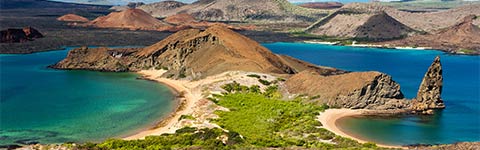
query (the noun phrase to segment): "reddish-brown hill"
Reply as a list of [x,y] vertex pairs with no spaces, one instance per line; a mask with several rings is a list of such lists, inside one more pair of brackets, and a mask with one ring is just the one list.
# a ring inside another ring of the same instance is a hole
[[153,17],[149,14],[139,9],[128,9],[120,12],[113,12],[106,16],[99,17],[96,19],[88,23],[89,26],[92,26],[102,28],[122,28],[134,30],[156,30],[161,27],[170,26]]
[[68,14],[64,15],[60,17],[57,18],[58,21],[75,22],[89,22],[89,19],[86,18],[75,14]]
[[110,71],[136,71],[148,68],[168,68],[167,75],[178,77],[202,78],[207,76],[225,72],[226,71],[235,71],[239,70],[265,73],[282,74],[292,74],[307,69],[315,69],[324,74],[332,74],[341,73],[345,72],[331,68],[321,68],[293,58],[278,56],[256,42],[223,26],[213,26],[204,31],[194,29],[182,30],[149,47],[138,49],[110,49],[104,48],[96,49],[82,48],[71,51],[66,59],[65,59],[53,66],[56,68],[69,69],[84,69]]

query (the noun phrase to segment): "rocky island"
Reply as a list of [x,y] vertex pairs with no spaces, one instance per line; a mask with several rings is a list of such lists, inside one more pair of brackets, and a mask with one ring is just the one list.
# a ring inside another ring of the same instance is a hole
[[[440,96],[442,88],[442,71],[439,57],[435,58],[434,62],[427,72],[420,87],[417,98],[410,100],[405,99],[398,84],[388,75],[378,72],[351,72],[328,67],[318,66],[287,56],[274,54],[256,42],[223,26],[214,26],[202,31],[195,29],[182,30],[151,46],[140,48],[115,49],[107,48],[90,48],[84,47],[72,50],[65,59],[50,67],[60,69],[79,69],[120,72],[127,71],[139,72],[149,79],[158,81],[167,84],[181,93],[183,98],[181,108],[162,124],[159,128],[148,130],[126,138],[127,139],[141,139],[151,135],[160,135],[164,133],[172,133],[186,126],[191,127],[212,129],[213,128],[223,128],[210,120],[220,118],[215,112],[229,109],[217,104],[221,99],[216,98],[217,93],[226,94],[237,90],[244,91],[234,87],[258,87],[258,90],[267,92],[273,88],[279,91],[267,95],[274,97],[284,97],[285,101],[299,96],[308,97],[301,102],[309,105],[345,108],[356,113],[348,113],[352,115],[365,115],[424,114],[432,114],[433,110],[445,108]],[[325,113],[320,114],[320,118],[338,114],[330,113],[330,109]],[[195,117],[195,123],[181,117],[186,115]],[[326,128],[335,132],[328,124],[319,119]],[[208,100],[213,98],[213,102]]]

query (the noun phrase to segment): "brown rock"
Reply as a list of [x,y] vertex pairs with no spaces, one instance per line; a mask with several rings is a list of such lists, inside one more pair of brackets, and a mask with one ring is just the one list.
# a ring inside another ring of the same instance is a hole
[[404,96],[400,90],[400,85],[394,81],[393,81],[391,77],[385,74],[377,72],[355,72],[337,75],[324,76],[315,71],[307,70],[294,75],[285,82],[290,93],[304,94],[319,97],[314,101],[321,104],[325,103],[331,106],[337,107],[358,109],[362,108],[369,109],[395,109],[404,108],[408,105],[407,101],[402,100]]
[[445,106],[442,99],[441,98],[443,83],[442,68],[439,55],[437,56],[432,64],[428,69],[423,79],[416,97],[412,102],[412,110],[420,112],[427,111],[431,109],[441,109],[445,108]]
[[88,22],[90,21],[86,18],[75,14],[67,14],[62,16],[57,18],[58,21],[75,22]]

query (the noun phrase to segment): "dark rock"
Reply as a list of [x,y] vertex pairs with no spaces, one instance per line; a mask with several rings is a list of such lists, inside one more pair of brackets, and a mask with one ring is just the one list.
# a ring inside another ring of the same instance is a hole
[[28,145],[32,145],[40,143],[37,141],[34,140],[36,139],[22,139],[24,140],[19,140],[15,141],[15,143],[19,144]]
[[299,6],[307,8],[320,9],[330,9],[339,8],[343,6],[343,4],[339,2],[308,2],[310,3],[306,3],[299,5]]
[[129,2],[126,6],[130,8],[135,8],[141,6],[146,4],[142,2]]
[[425,114],[431,114],[431,109],[441,109],[445,108],[444,102],[441,98],[443,84],[442,67],[439,56],[437,56],[430,67],[428,69],[423,79],[416,97],[412,102],[412,110],[414,111],[421,112]]
[[0,149],[9,149],[7,150],[13,149],[17,149],[22,147],[22,146],[14,144],[9,144],[11,145],[0,145]]
[[41,38],[44,37],[39,31],[31,27],[26,27],[22,29],[9,29],[0,31],[0,42],[3,43],[12,43],[25,42],[30,41],[37,38]]

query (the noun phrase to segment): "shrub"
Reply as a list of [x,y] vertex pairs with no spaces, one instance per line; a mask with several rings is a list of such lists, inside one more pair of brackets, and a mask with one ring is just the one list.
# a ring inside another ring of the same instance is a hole
[[249,76],[247,77],[257,78],[261,78],[259,75],[255,74],[250,74],[246,76]]
[[272,83],[268,81],[267,80],[259,79],[258,79],[258,81],[262,84],[266,86],[268,86]]

